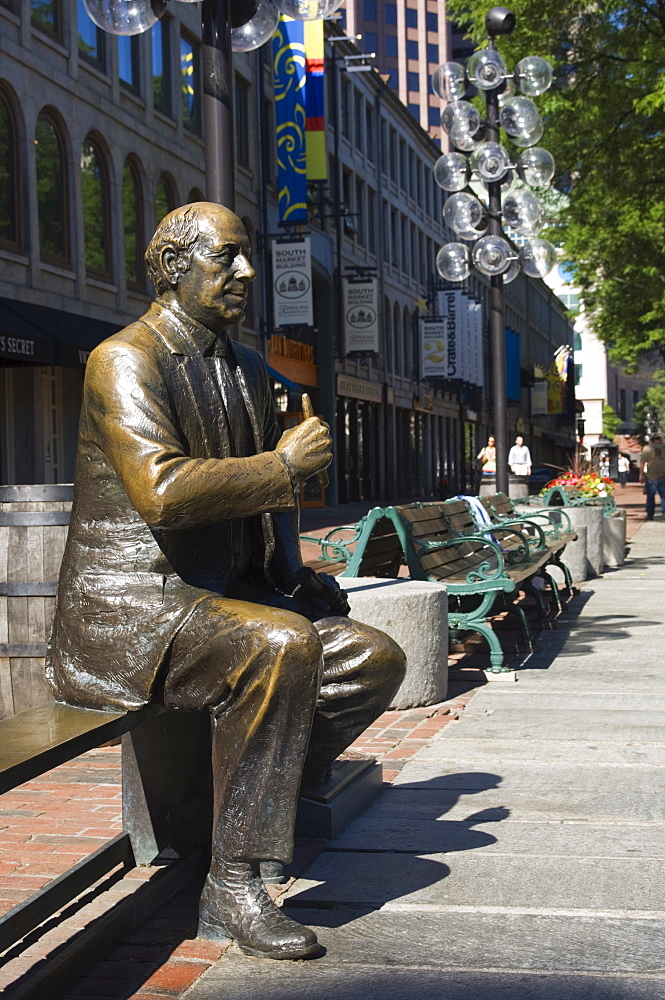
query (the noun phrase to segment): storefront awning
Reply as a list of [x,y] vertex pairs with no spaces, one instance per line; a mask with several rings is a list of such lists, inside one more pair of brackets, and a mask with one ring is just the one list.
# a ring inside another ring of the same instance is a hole
[[120,325],[93,319],[77,314],[15,300],[0,298],[0,357],[5,363],[49,365],[62,365],[68,367],[84,367],[89,353],[98,344],[119,329]]
[[292,392],[297,393],[302,393],[306,391],[304,387],[291,380],[269,365],[265,365],[269,375]]

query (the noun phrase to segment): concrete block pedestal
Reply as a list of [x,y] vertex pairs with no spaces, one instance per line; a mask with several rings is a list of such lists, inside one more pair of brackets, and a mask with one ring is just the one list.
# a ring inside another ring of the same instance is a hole
[[618,567],[624,564],[626,551],[626,510],[619,508],[610,516],[603,519],[603,544],[604,566],[609,567]]
[[384,631],[404,649],[407,659],[406,677],[396,695],[391,708],[400,709],[435,704],[446,699],[448,680],[448,602],[446,586],[434,582],[382,579],[370,577],[351,578],[339,577],[339,583],[349,596],[351,618]]

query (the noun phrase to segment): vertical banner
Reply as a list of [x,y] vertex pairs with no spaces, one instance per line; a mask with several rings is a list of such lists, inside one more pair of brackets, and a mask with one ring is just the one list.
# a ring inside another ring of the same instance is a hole
[[272,263],[273,297],[275,327],[294,325],[313,325],[313,311],[311,265],[311,241],[308,236],[298,241],[286,242],[272,241]]
[[305,104],[306,63],[305,56],[305,23],[280,15],[280,21],[273,39],[273,76],[274,82],[277,149],[279,217],[281,222],[307,221],[306,124],[307,114]]
[[445,318],[447,366],[447,378],[453,380],[462,380],[461,335],[461,315],[464,302],[463,292],[456,290],[438,292],[438,307],[439,315]]
[[304,21],[304,30],[306,65],[306,92],[305,96],[306,116],[306,180],[326,180],[328,175],[325,135],[325,92],[324,69],[324,21]]
[[473,304],[472,314],[473,316],[473,339],[475,363],[474,368],[474,384],[484,389],[484,364],[483,341],[483,311],[482,302],[476,300]]
[[531,415],[546,415],[548,412],[548,383],[546,379],[539,379],[531,388]]
[[344,300],[345,354],[361,351],[379,354],[378,298],[379,290],[377,278],[366,281],[356,282],[343,278]]
[[471,336],[471,319],[470,315],[471,305],[471,301],[466,295],[462,295],[460,315],[461,325],[461,377],[463,381],[468,383],[472,381],[471,364],[472,361],[470,340]]
[[442,378],[447,378],[447,343],[445,318],[436,320],[421,318],[421,378],[435,377]]

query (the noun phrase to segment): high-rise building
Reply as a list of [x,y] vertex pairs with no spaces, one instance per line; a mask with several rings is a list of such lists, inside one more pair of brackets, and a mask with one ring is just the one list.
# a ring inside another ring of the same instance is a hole
[[347,0],[345,28],[349,35],[363,33],[361,46],[364,52],[376,52],[375,65],[424,129],[437,139],[440,134],[441,101],[431,92],[430,79],[437,66],[451,58],[452,37],[446,16],[446,4],[437,0],[388,0],[380,3],[376,0]]

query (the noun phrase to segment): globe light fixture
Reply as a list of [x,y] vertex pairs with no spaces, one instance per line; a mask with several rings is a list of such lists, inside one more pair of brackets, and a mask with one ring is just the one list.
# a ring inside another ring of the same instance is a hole
[[487,235],[478,240],[472,250],[473,263],[480,272],[488,276],[499,275],[506,271],[510,266],[511,258],[515,256],[509,243],[504,237],[496,235]]
[[298,20],[306,21],[323,19],[329,17],[341,6],[344,0],[276,0],[275,5],[281,13]]
[[458,100],[448,104],[441,116],[441,125],[454,142],[459,138],[464,139],[473,137],[480,127],[481,119],[479,111],[468,101]]
[[437,184],[444,190],[450,192],[456,192],[461,191],[467,186],[470,176],[469,160],[462,153],[456,152],[444,154],[436,161],[434,168],[434,177]]
[[231,44],[232,50],[245,52],[255,50],[269,40],[275,32],[279,23],[279,11],[270,0],[259,0],[257,11],[251,19],[238,27],[231,27]]
[[460,100],[464,95],[466,88],[466,76],[464,67],[460,64],[455,62],[448,62],[439,66],[432,76],[432,88],[435,94],[442,99],[450,102]]
[[481,90],[492,90],[500,86],[508,74],[504,61],[496,49],[486,48],[477,51],[470,57],[467,63],[467,74],[470,83]]
[[487,211],[478,198],[467,192],[459,192],[448,198],[443,207],[443,216],[446,223],[460,238],[471,240],[483,235],[487,227]]
[[461,243],[453,242],[445,245],[438,251],[436,258],[436,266],[439,273],[444,280],[451,281],[462,281],[469,277],[471,272],[470,253],[468,246]]
[[498,143],[485,141],[477,145],[470,158],[472,169],[480,178],[484,182],[498,181],[504,177],[511,167],[510,157],[506,149]]
[[514,71],[514,79],[519,91],[528,96],[540,96],[548,90],[552,82],[552,69],[546,60],[537,56],[527,56],[518,62]]
[[139,34],[149,29],[163,17],[166,9],[166,0],[83,0],[86,11],[93,22],[100,28],[108,33],[119,36],[130,36]]
[[540,114],[534,102],[529,97],[516,96],[505,102],[500,111],[499,120],[500,124],[509,136],[515,140],[530,135],[541,122]]
[[542,137],[544,130],[542,120],[539,120],[531,131],[512,137],[512,140],[514,144],[520,147],[531,147],[538,143]]
[[555,162],[551,153],[542,147],[534,146],[521,153],[517,159],[517,168],[520,178],[531,187],[547,187],[553,178],[555,170]]
[[517,188],[504,196],[502,209],[504,222],[512,229],[521,234],[534,234],[542,228],[544,216],[542,207],[538,199],[529,188]]
[[549,274],[555,266],[557,261],[556,248],[548,241],[541,238],[532,238],[520,251],[520,261],[523,272],[531,277],[542,278]]
[[514,255],[510,262],[508,269],[503,274],[502,276],[503,286],[513,281],[518,276],[521,271],[520,261],[518,256]]

